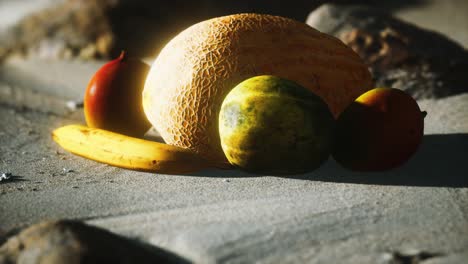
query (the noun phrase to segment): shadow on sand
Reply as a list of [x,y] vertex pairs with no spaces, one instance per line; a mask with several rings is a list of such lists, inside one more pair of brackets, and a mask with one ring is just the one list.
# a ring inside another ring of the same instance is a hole
[[[423,142],[418,151],[407,163],[396,169],[384,172],[376,172],[368,173],[354,172],[344,169],[331,158],[327,163],[317,170],[313,172],[300,175],[280,176],[278,177],[315,181],[345,183],[377,185],[412,186],[455,187],[468,187],[468,134],[445,134],[441,135],[428,135],[424,136]],[[259,175],[251,174],[235,170],[206,170],[199,173],[191,175],[195,176],[235,178],[250,177],[262,177]]]
[[18,176],[14,175],[9,178],[7,179],[2,179],[0,182],[0,184],[4,184],[16,182],[29,181],[31,180],[26,179],[25,180],[23,176]]

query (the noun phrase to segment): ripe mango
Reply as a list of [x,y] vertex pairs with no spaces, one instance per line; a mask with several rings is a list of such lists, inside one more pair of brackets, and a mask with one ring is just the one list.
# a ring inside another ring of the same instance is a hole
[[416,101],[409,95],[401,90],[390,88],[375,88],[361,95],[338,116],[334,147],[332,155],[337,162],[346,168],[357,171],[382,171],[395,168],[405,163],[417,150],[422,140],[424,132],[424,119],[426,112],[421,111]]
[[105,64],[94,74],[89,83],[85,92],[84,101],[84,111],[86,122],[89,127],[103,129],[135,137],[142,137],[151,126],[144,113],[142,103],[142,92],[147,74],[150,68],[148,65],[138,59],[130,58],[123,51],[119,57]]

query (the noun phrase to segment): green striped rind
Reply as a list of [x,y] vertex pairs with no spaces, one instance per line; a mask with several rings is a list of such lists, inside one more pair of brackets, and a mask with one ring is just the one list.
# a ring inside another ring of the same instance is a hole
[[231,163],[249,171],[261,173],[286,174],[294,174],[310,171],[318,167],[329,157],[334,120],[326,104],[316,95],[295,83],[278,77],[265,75],[251,78],[241,83],[230,92],[223,102],[219,118],[219,125],[222,149]]

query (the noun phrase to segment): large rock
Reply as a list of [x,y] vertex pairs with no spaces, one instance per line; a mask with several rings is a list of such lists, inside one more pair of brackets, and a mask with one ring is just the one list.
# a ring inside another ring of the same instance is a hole
[[[115,1],[107,0],[101,0],[97,1],[89,0],[78,1],[66,0],[58,0],[53,4],[45,4],[37,7],[37,10],[29,12],[22,18],[0,32],[0,60],[11,54],[18,54],[24,56],[36,56],[50,58],[69,58],[79,56],[86,58],[90,58],[107,57],[113,48],[114,38],[110,22],[105,11],[110,9]],[[9,7],[11,12],[21,8],[14,5]]]
[[167,263],[186,263],[182,258],[176,257],[161,249],[152,248],[124,238],[99,228],[87,225],[77,221],[73,221],[61,220],[62,221],[43,222],[32,226],[24,230],[16,236],[9,239],[0,249],[0,264],[21,263],[55,264],[66,263]]
[[[243,0],[223,2],[212,0],[189,1],[185,0],[165,1],[125,0],[39,0],[29,3],[24,0],[16,0],[10,4],[6,3],[0,8],[10,9],[8,13],[24,13],[23,17],[17,16],[14,23],[0,16],[0,26],[7,20],[8,24],[4,30],[0,30],[0,60],[7,57],[11,54],[18,54],[26,57],[57,58],[70,58],[79,57],[83,59],[108,58],[117,56],[123,48],[131,55],[139,57],[154,57],[167,42],[179,32],[193,24],[210,18],[237,13],[251,12],[266,13],[285,16],[302,21],[309,11],[317,6],[325,0],[306,0],[296,1],[293,5],[285,6],[282,0],[270,0],[267,5],[263,2]],[[334,2],[365,2],[369,0],[334,0]]]
[[331,4],[325,4],[313,11],[307,18],[307,24],[323,32],[334,35],[350,46],[362,57],[372,70],[377,86],[382,86],[398,88],[407,91],[417,99],[428,98],[436,98],[448,96],[468,91],[468,52],[461,46],[439,33],[423,29],[395,18],[382,10],[364,6],[343,6]]

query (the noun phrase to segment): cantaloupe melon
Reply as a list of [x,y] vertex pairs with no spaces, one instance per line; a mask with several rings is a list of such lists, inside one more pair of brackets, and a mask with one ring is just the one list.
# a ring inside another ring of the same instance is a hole
[[247,78],[258,75],[274,75],[294,81],[311,90],[325,101],[336,116],[357,97],[372,87],[371,75],[358,55],[336,38],[322,33],[303,23],[283,17],[260,14],[237,14],[207,20],[194,25],[180,33],[165,46],[154,62],[148,75],[143,93],[143,106],[147,117],[167,143],[190,149],[214,161],[226,161],[220,143],[218,128],[218,117],[222,101],[232,88]]

